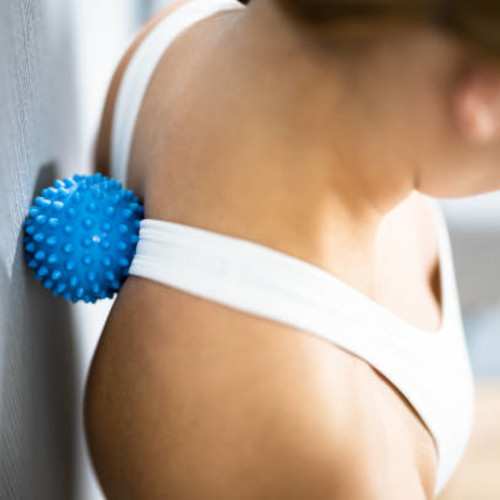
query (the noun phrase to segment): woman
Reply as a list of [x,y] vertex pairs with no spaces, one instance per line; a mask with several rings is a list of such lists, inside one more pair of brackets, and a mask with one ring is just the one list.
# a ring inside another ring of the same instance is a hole
[[431,499],[443,489],[463,455],[473,419],[473,388],[456,287],[450,243],[443,216],[430,196],[452,198],[500,189],[500,75],[495,58],[500,48],[495,22],[500,9],[470,2],[303,0],[253,0],[246,6],[233,0],[183,0],[169,7],[144,28],[121,62],[110,87],[98,142],[97,169],[121,180],[145,200],[145,218],[131,272],[112,309],[93,360],[86,387],[85,418],[88,443],[99,480],[108,498],[231,499]]

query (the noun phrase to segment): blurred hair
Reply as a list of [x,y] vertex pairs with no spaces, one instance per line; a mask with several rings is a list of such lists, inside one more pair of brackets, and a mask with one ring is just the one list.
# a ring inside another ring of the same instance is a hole
[[[487,55],[500,59],[500,0],[266,0],[275,2],[283,11],[297,19],[312,26],[334,25],[345,20],[359,19],[380,21],[385,19],[410,22],[436,26],[457,37]],[[242,3],[247,4],[252,0],[238,0]]]

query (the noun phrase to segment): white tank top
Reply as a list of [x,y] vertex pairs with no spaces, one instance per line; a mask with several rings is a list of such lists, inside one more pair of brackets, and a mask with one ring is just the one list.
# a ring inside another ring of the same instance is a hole
[[[438,238],[443,311],[443,320],[439,331],[426,330],[410,324],[401,317],[323,269],[289,255],[251,241],[170,221],[145,219],[141,223],[137,251],[130,268],[130,274],[152,280],[251,314],[286,324],[335,344],[366,361],[395,385],[408,400],[427,426],[435,441],[438,454],[438,467],[435,494],[439,494],[460,462],[469,438],[474,416],[474,388],[470,362],[466,346],[456,282],[450,241],[445,219],[436,200],[426,197],[431,204]],[[125,182],[135,124],[148,84],[161,57],[177,35],[196,22],[221,11],[247,8],[235,0],[193,0],[171,13],[149,33],[130,60],[119,89],[112,126],[111,175],[121,182]]]

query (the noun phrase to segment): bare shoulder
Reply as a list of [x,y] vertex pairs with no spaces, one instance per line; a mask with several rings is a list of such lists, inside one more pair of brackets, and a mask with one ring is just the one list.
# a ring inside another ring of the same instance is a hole
[[110,144],[112,119],[119,87],[127,66],[140,44],[152,29],[167,16],[177,9],[192,0],[175,0],[148,21],[140,30],[138,34],[124,54],[116,68],[108,88],[107,94],[104,106],[95,147],[95,170],[105,175],[109,175]]
[[314,337],[273,322],[265,320],[132,276],[125,284],[110,315],[94,358],[87,383],[85,401],[85,419],[87,438],[97,474],[108,498],[204,498],[343,499],[363,498],[357,470],[352,464],[363,448],[361,440],[369,412],[359,404],[363,399],[360,391],[370,391],[364,377],[374,377],[362,361]]

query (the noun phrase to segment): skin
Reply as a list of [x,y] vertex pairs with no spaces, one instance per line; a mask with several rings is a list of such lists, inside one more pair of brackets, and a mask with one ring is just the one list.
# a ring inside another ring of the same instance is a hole
[[[441,317],[437,251],[431,216],[422,194],[450,198],[488,192],[500,188],[500,82],[498,69],[483,62],[465,46],[439,32],[423,26],[343,24],[334,30],[313,30],[292,21],[269,0],[253,0],[244,11],[221,13],[190,28],[167,51],[154,74],[139,117],[128,172],[128,186],[145,199],[146,217],[180,222],[255,241],[319,266],[419,327],[437,330]],[[88,443],[98,477],[108,498],[237,499],[432,499],[437,459],[431,434],[401,393],[368,363],[334,345],[298,330],[235,310],[132,275],[123,286],[110,314],[92,362],[85,393],[85,421]],[[122,61],[111,84],[97,146],[97,170],[107,173],[111,119],[117,86],[136,42]]]

